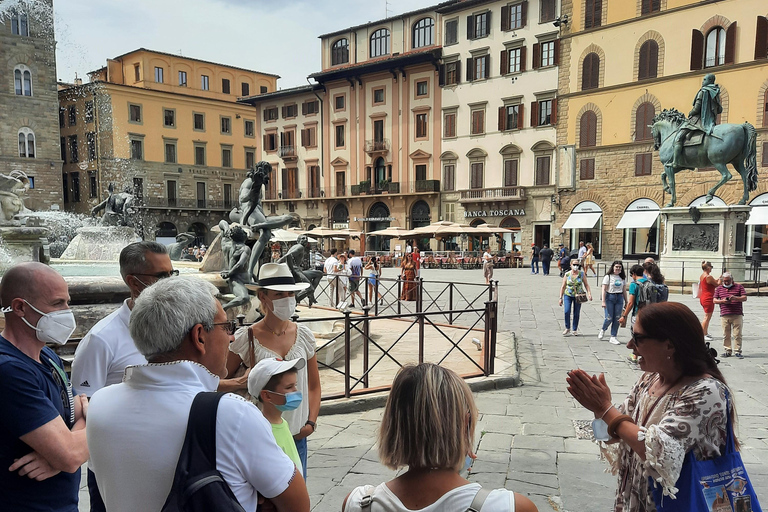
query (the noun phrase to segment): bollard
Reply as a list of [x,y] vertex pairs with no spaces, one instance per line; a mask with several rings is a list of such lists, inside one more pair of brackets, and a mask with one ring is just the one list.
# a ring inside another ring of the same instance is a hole
[[401,276],[398,276],[397,281],[397,314],[400,315],[401,313],[401,301],[400,299],[402,291],[401,289],[402,283]]
[[371,309],[370,305],[365,305],[363,308],[363,333],[364,337],[363,356],[363,384],[365,388],[369,388],[369,379],[368,375],[369,365],[369,343],[370,323],[369,310]]
[[[424,362],[424,321],[422,296],[420,292],[417,297],[416,306],[416,312],[418,321],[419,339],[419,360],[418,358],[420,364]],[[421,279],[418,279],[418,286],[421,286]]]
[[350,388],[351,355],[351,338],[350,334],[351,326],[350,311],[346,308],[344,312],[345,318],[344,322],[345,330],[344,338],[345,344],[344,354],[345,360],[345,374],[344,378],[345,386],[345,398],[351,398]]
[[453,282],[449,282],[449,302],[448,306],[449,312],[449,325],[453,325],[453,287],[454,286]]

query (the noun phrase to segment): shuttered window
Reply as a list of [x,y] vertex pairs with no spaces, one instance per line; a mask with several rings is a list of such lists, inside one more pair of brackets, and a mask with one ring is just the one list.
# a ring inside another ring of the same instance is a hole
[[585,29],[601,26],[602,18],[602,0],[586,0],[584,17]]
[[536,158],[536,162],[535,185],[550,185],[550,156],[542,156]]
[[484,117],[485,111],[483,110],[473,110],[471,116],[471,122],[472,120],[471,129],[471,134],[481,134],[485,133],[485,121]]
[[476,162],[471,164],[470,188],[474,189],[478,189],[483,188],[483,170],[484,164],[481,162]]
[[443,191],[451,191],[455,190],[455,164],[445,164],[443,168]]
[[660,12],[661,0],[642,0],[641,13],[642,15],[649,14],[655,12]]
[[757,16],[756,31],[755,53],[754,55],[755,59],[761,59],[768,58],[768,18],[764,16]]
[[641,141],[650,140],[653,138],[651,126],[653,118],[655,115],[655,108],[653,104],[649,102],[645,102],[639,106],[636,112],[635,133],[635,141]]
[[638,80],[640,80],[657,77],[658,67],[659,47],[655,40],[647,40],[641,47],[639,53]]
[[456,136],[456,113],[446,113],[444,116],[444,129],[443,136],[446,138],[451,138]]
[[518,186],[518,170],[519,160],[515,159],[508,159],[504,161],[504,187],[513,187]]
[[587,147],[593,147],[597,145],[597,117],[594,111],[587,111],[582,116],[580,120],[580,147],[584,148]]
[[640,176],[651,175],[652,167],[652,161],[653,153],[640,153],[635,155],[635,175]]
[[600,59],[596,53],[591,52],[584,59],[582,67],[582,90],[597,88],[599,87]]
[[580,162],[580,180],[593,180],[595,176],[595,158],[590,158],[588,159],[582,159]]

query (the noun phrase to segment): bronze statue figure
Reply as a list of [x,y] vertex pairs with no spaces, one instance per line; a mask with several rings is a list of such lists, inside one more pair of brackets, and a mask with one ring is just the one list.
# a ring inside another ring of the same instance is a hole
[[179,261],[183,259],[187,247],[193,242],[196,237],[195,233],[186,232],[184,233],[179,233],[176,237],[176,242],[168,245],[167,248],[170,259],[174,261]]
[[714,167],[721,173],[721,180],[707,192],[706,204],[712,200],[716,191],[732,177],[726,165],[731,164],[743,180],[743,195],[738,204],[743,205],[749,200],[749,192],[756,190],[758,174],[756,162],[756,129],[749,123],[715,125],[715,118],[722,109],[719,100],[719,88],[714,83],[714,74],[705,76],[703,87],[697,95],[690,119],[675,109],[664,110],[653,118],[652,132],[654,141],[654,149],[659,151],[659,158],[663,165],[662,183],[665,191],[672,195],[667,207],[675,206],[676,201],[675,174],[686,169]]
[[111,182],[108,187],[109,197],[91,209],[91,216],[95,218],[97,213],[102,210],[105,210],[103,215],[99,223],[100,226],[124,226],[133,227],[131,217],[135,210],[133,206],[135,199],[130,186],[126,186],[123,192],[114,194],[114,186]]
[[260,230],[260,234],[252,249],[247,271],[251,281],[253,281],[258,271],[258,262],[271,237],[271,230],[282,227],[290,223],[293,218],[289,215],[274,216],[267,218],[264,213],[262,206],[262,186],[268,186],[272,167],[268,162],[260,161],[249,171],[239,190],[239,206],[233,209],[229,215],[231,222],[237,222],[249,228],[253,234]]
[[314,296],[314,291],[322,280],[323,272],[316,270],[302,270],[302,265],[309,246],[308,236],[304,235],[300,235],[297,239],[297,243],[292,246],[285,255],[278,259],[276,263],[286,263],[290,269],[296,282],[308,282],[310,285],[307,289],[296,292],[296,303],[300,302],[306,297],[310,307],[318,302]]
[[252,250],[246,244],[249,235],[240,224],[230,224],[223,220],[219,224],[222,234],[221,243],[226,269],[220,273],[221,277],[227,280],[235,296],[234,299],[223,305],[224,310],[248,304],[251,300],[245,284],[250,282],[248,271],[248,264]]

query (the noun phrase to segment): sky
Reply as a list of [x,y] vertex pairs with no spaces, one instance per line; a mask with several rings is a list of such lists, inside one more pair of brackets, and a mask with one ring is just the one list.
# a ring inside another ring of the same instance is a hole
[[390,16],[437,4],[438,0],[54,0],[57,68],[58,80],[72,82],[76,74],[87,81],[87,73],[105,65],[107,60],[141,47],[279,75],[278,87],[283,88],[305,85],[307,75],[320,70],[320,35],[384,18],[386,12]]

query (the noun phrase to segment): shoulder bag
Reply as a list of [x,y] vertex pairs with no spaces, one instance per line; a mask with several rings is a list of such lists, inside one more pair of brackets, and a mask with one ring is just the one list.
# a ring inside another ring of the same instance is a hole
[[[481,512],[482,507],[488,496],[492,490],[481,487],[475,495],[469,507],[466,512]],[[374,493],[369,494],[361,498],[360,505],[361,510],[365,512],[370,512],[371,506],[374,500],[375,490]]]
[[679,478],[675,485],[679,489],[675,497],[663,496],[662,487],[654,483],[653,479],[649,476],[649,484],[653,497],[657,512],[717,512],[721,510],[732,510],[736,512],[762,512],[753,487],[749,479],[740,454],[736,449],[727,390],[726,392],[727,436],[724,454],[714,459],[702,461],[697,460],[692,449],[686,455]]

